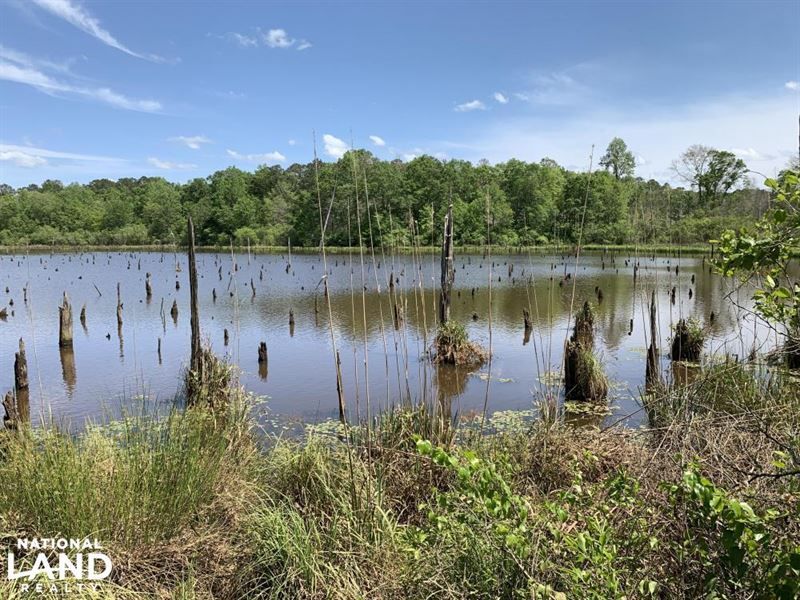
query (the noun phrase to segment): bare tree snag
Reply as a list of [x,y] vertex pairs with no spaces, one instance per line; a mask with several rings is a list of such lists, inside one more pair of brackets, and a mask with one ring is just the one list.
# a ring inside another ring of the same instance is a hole
[[14,369],[15,385],[15,389],[18,395],[20,391],[27,390],[29,386],[27,362],[24,342],[21,337],[19,340],[19,351],[15,355]]
[[121,299],[120,283],[118,281],[117,286],[117,305],[116,310],[118,329],[122,328],[123,320],[122,316],[123,312],[123,305]]
[[452,288],[455,274],[454,269],[453,225],[453,208],[451,203],[444,221],[444,234],[442,246],[441,261],[441,285],[439,321],[443,326],[449,320]]
[[59,308],[59,347],[73,347],[73,331],[72,308],[66,292],[64,292],[63,297],[62,304]]
[[659,351],[657,341],[656,305],[655,290],[651,292],[651,300],[649,310],[650,344],[647,350],[646,367],[646,389],[651,389],[657,386],[661,379]]
[[200,382],[204,381],[203,372],[203,361],[201,351],[200,326],[198,298],[198,286],[195,247],[195,235],[192,218],[188,216],[188,231],[189,245],[188,252],[190,296],[190,318],[191,340],[190,369],[194,374],[196,381]]

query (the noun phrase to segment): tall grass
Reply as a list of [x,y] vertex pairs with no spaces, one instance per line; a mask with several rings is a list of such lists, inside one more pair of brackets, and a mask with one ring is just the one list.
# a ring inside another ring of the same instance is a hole
[[115,582],[134,590],[157,590],[177,584],[188,570],[191,556],[204,544],[214,545],[225,536],[224,527],[251,494],[249,470],[257,449],[249,435],[250,423],[243,403],[235,403],[224,410],[210,411],[205,408],[175,409],[159,419],[146,411],[125,415],[119,420],[91,426],[76,436],[54,425],[3,433],[0,443],[0,522],[5,540],[10,544],[18,537],[93,538],[101,540],[115,566]]

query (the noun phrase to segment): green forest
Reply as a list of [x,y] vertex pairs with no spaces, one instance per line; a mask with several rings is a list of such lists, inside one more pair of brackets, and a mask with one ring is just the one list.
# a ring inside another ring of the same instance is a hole
[[131,245],[183,243],[187,213],[192,215],[201,245],[319,245],[322,217],[326,243],[333,246],[435,244],[440,234],[436,225],[451,202],[454,206],[456,243],[463,245],[495,244],[507,246],[576,243],[583,223],[582,243],[608,244],[702,243],[763,215],[769,207],[769,194],[755,185],[744,162],[728,151],[693,145],[673,161],[672,171],[680,187],[636,177],[634,157],[622,139],[614,138],[592,171],[573,172],[546,158],[533,164],[514,159],[495,165],[421,156],[408,162],[380,160],[366,150],[351,150],[336,162],[315,161],[285,167],[264,165],[249,173],[234,166],[180,185],[158,177],[98,179],[84,185],[50,180],[18,189],[0,185],[0,245]]

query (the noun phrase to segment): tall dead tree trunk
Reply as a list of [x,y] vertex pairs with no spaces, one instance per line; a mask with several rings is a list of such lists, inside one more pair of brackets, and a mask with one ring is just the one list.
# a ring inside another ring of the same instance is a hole
[[440,309],[439,320],[441,325],[446,324],[449,319],[450,313],[451,296],[454,279],[453,218],[453,208],[451,203],[444,221],[444,232],[441,257],[441,282]]
[[118,329],[121,329],[123,322],[123,304],[121,300],[121,295],[120,284],[118,281],[117,286],[117,302],[116,313],[117,317]]
[[659,356],[659,351],[657,341],[656,304],[655,295],[654,290],[651,295],[651,299],[649,313],[650,337],[650,344],[647,350],[646,371],[646,389],[649,390],[657,386],[661,378]]
[[201,385],[204,380],[203,366],[204,367],[201,347],[199,313],[197,272],[195,250],[195,235],[192,218],[189,215],[187,224],[188,230],[188,240],[189,244],[188,251],[190,295],[190,320],[191,338],[190,371],[192,372],[194,381]]

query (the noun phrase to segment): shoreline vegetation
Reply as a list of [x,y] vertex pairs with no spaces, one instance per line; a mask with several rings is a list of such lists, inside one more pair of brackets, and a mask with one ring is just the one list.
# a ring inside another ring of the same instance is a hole
[[[586,244],[579,246],[571,244],[546,244],[530,246],[504,246],[492,245],[492,253],[497,254],[574,254],[579,247],[581,252],[628,252],[643,255],[653,254],[662,255],[673,255],[680,254],[693,255],[714,254],[714,243],[700,244],[650,244],[646,245],[626,244]],[[131,245],[126,244],[96,245],[56,245],[38,244],[34,245],[12,245],[0,246],[0,254],[104,252],[172,252],[185,249],[185,245],[155,244]],[[296,254],[319,254],[319,247],[290,246],[286,245],[249,245],[218,245],[196,246],[197,252],[212,253],[229,253],[232,247],[237,253],[270,254],[282,254],[290,251]],[[438,246],[425,245],[417,246],[374,247],[376,251],[384,250],[400,254],[438,254],[442,249]],[[369,248],[354,246],[326,246],[326,253],[331,254],[346,254]],[[466,245],[454,247],[459,254],[483,254],[487,247],[482,245]]]
[[[634,158],[622,139],[615,138],[600,161],[601,170],[582,172],[568,169],[548,158],[533,163],[514,159],[493,165],[485,161],[442,160],[425,154],[407,162],[380,159],[365,149],[350,150],[334,162],[315,161],[285,167],[264,165],[251,172],[232,167],[178,185],[159,177],[99,179],[83,184],[49,180],[16,189],[0,183],[0,246],[39,245],[51,246],[186,244],[186,216],[194,219],[198,246],[318,247],[323,235],[328,248],[352,247],[367,239],[374,248],[436,246],[441,243],[440,221],[451,205],[456,224],[452,243],[457,247],[491,245],[506,247],[582,244],[638,246],[704,244],[727,230],[736,230],[762,217],[770,208],[770,192],[752,181],[746,164],[729,152],[698,145],[689,147],[674,163],[674,176],[680,187],[636,176]],[[487,216],[491,222],[491,233],[486,228]]]
[[[229,370],[228,384],[208,390],[205,403],[177,408],[158,420],[142,412],[71,435],[54,425],[0,432],[0,532],[6,545],[19,537],[97,537],[114,564],[110,580],[103,582],[94,598],[466,598],[796,598],[800,590],[800,484],[796,452],[800,413],[800,381],[781,370],[762,378],[759,364],[727,363],[706,369],[690,383],[649,395],[653,424],[645,429],[573,427],[559,419],[531,418],[512,412],[452,419],[435,406],[399,407],[369,421],[349,425],[333,422],[308,427],[302,439],[265,438],[248,415],[249,400]],[[8,599],[23,598],[18,582],[3,581],[0,590]],[[34,553],[21,554],[16,562],[29,568]]]

